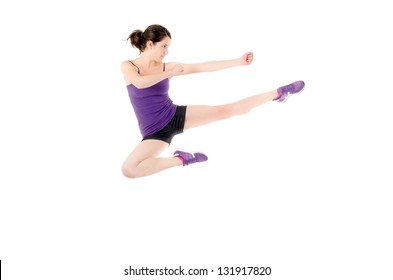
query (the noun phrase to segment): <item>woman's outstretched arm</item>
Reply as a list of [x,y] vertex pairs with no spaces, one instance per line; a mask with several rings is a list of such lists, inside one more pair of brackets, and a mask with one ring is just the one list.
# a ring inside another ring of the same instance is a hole
[[183,75],[204,72],[208,72],[217,71],[237,66],[246,65],[250,65],[253,60],[253,52],[248,52],[239,58],[228,60],[215,61],[211,61],[200,63],[186,64],[173,62],[168,64],[168,69],[172,69],[174,67],[179,67],[180,64],[184,70],[176,73],[178,75]]

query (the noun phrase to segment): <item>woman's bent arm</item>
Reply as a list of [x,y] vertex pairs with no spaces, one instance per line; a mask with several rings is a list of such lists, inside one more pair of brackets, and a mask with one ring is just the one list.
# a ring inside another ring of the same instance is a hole
[[140,76],[130,62],[126,61],[121,63],[121,70],[123,74],[125,81],[127,85],[132,84],[136,87],[140,89],[149,87],[165,79],[173,76],[178,75],[183,72],[183,65],[177,64],[163,72],[155,74]]

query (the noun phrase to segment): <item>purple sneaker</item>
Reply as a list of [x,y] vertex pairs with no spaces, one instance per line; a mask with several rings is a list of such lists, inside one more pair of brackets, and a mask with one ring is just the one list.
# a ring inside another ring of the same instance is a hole
[[279,88],[277,89],[278,97],[272,100],[280,102],[284,102],[289,98],[290,94],[294,94],[298,93],[303,90],[303,89],[305,85],[304,81],[297,81],[295,82],[290,84]]
[[174,153],[174,157],[179,157],[183,163],[183,166],[199,162],[203,162],[208,160],[208,158],[205,154],[196,152],[197,153],[191,153],[179,150],[176,150]]

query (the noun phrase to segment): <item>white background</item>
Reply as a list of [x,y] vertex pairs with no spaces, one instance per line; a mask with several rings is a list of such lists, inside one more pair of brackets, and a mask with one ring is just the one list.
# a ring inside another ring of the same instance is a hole
[[[122,275],[129,266],[159,268],[164,267],[207,268],[216,272],[204,277],[185,277],[192,279],[240,279],[234,276],[216,277],[219,266],[271,266],[272,276],[240,277],[247,279],[392,279],[392,167],[392,71],[391,14],[386,1],[332,1],[324,3],[305,1],[255,1],[95,1],[42,1],[2,1],[0,8],[1,47],[0,58],[1,81],[0,86],[0,255],[3,279],[147,279]],[[196,62],[240,57],[245,51],[253,51],[255,55],[252,66],[175,78],[171,82],[170,96],[177,104],[219,104],[232,101],[301,79],[306,82],[305,91],[283,104],[271,102],[246,115],[192,130],[177,137],[163,156],[170,156],[177,147],[203,151],[209,155],[208,163],[175,168],[150,177],[134,180],[123,178],[120,169],[123,160],[141,139],[119,67],[121,61],[137,57],[139,53],[123,40],[135,29],[143,29],[154,22],[166,26],[172,34],[172,42],[167,61]]]

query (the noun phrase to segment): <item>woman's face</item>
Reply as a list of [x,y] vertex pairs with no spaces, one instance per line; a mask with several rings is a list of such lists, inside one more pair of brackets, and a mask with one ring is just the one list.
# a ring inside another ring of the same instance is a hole
[[155,59],[156,60],[161,62],[165,57],[168,53],[169,45],[170,47],[171,40],[169,37],[165,37],[163,40],[154,44],[152,48],[153,56]]

